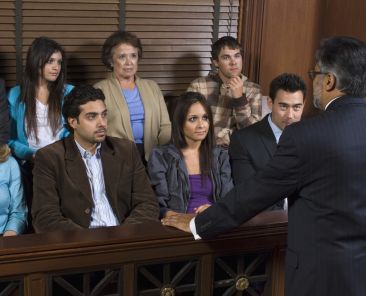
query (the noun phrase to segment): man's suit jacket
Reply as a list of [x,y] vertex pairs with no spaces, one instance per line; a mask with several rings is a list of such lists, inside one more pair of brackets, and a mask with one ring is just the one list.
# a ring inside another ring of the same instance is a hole
[[274,156],[265,169],[252,178],[238,185],[224,198],[196,217],[195,222],[198,234],[204,238],[210,238],[237,226],[285,196],[289,198],[288,247],[286,258],[286,281],[285,290],[287,296],[309,296],[342,295],[362,296],[366,295],[366,172],[366,99],[344,96],[333,101],[325,112],[316,117],[293,124],[285,129]]
[[241,129],[233,133],[230,141],[229,152],[232,169],[233,180],[235,184],[239,184],[244,180],[254,175],[267,164],[272,157],[277,147],[276,139],[268,122],[268,114],[260,121],[243,129]]
[[[272,158],[277,146],[276,139],[270,126],[268,120],[268,114],[261,121],[233,133],[230,142],[229,150],[232,173],[234,184],[238,184],[242,182],[246,179],[253,176],[260,170],[264,168],[268,162]],[[270,207],[269,210],[276,210],[283,209],[284,200],[280,200],[277,204]]]
[[10,123],[9,118],[8,103],[6,97],[5,84],[4,80],[0,79],[0,144],[5,144],[8,142],[9,136],[9,125]]
[[[36,232],[43,232],[59,230],[70,230],[84,228],[88,228],[90,224],[93,205],[93,200],[84,162],[72,136],[56,142],[37,151],[35,161],[35,166],[33,171],[34,193],[32,209],[33,223]],[[140,157],[134,143],[129,140],[109,137],[101,144],[101,156],[106,192],[110,205],[120,224],[125,223],[135,223],[158,219],[159,208]]]

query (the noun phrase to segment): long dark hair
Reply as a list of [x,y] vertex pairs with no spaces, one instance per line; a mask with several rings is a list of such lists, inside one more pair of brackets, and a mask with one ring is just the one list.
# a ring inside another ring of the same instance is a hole
[[36,114],[36,102],[35,98],[36,94],[36,89],[40,78],[43,74],[43,68],[54,52],[60,52],[62,56],[62,61],[60,73],[56,81],[48,84],[49,95],[48,102],[48,119],[53,135],[56,136],[57,131],[61,125],[61,113],[62,101],[66,79],[65,53],[62,47],[55,41],[46,37],[39,37],[34,40],[28,50],[26,63],[21,88],[20,101],[24,103],[25,107],[25,118],[27,125],[27,134],[29,135],[33,132],[36,139],[38,142]]
[[206,138],[202,142],[199,148],[199,158],[201,174],[208,176],[214,164],[213,161],[213,148],[215,144],[213,126],[213,118],[211,108],[209,107],[205,98],[201,93],[193,92],[186,92],[181,95],[177,100],[173,116],[172,125],[172,133],[171,142],[177,147],[179,151],[187,147],[187,143],[185,137],[183,129],[189,109],[192,105],[196,103],[200,103],[203,107],[208,117],[209,123],[209,129]]

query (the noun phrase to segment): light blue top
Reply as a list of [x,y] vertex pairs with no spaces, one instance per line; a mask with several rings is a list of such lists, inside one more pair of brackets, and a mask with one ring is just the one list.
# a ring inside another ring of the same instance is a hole
[[27,209],[23,194],[23,189],[21,181],[19,165],[14,158],[10,156],[7,161],[0,163],[0,233],[2,234],[6,231],[10,230],[14,231],[18,234],[24,233],[27,223]]
[[[31,159],[33,155],[37,150],[29,147],[28,141],[25,129],[25,107],[24,103],[19,103],[20,90],[20,86],[16,86],[11,88],[8,94],[8,99],[9,105],[11,130],[10,137],[9,146],[11,149],[13,154],[19,159],[23,160],[27,160]],[[70,133],[64,126],[60,134],[60,139],[64,138]],[[72,90],[73,86],[68,84],[65,86],[64,97]],[[62,124],[64,124],[64,121],[62,117]]]
[[278,144],[280,137],[282,134],[283,130],[282,130],[274,123],[273,122],[271,118],[271,113],[268,117],[268,121],[271,128],[276,139],[276,143]]
[[137,86],[133,89],[122,89],[126,102],[128,106],[130,116],[131,126],[134,138],[135,143],[143,143],[144,133],[144,108]]

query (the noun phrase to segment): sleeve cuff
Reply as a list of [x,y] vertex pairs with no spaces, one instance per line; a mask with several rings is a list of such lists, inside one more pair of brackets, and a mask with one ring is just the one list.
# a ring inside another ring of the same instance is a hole
[[248,101],[245,95],[244,95],[241,97],[236,99],[234,98],[231,99],[231,103],[230,101],[232,107],[238,107],[246,105],[248,102]]
[[201,240],[202,238],[197,234],[195,222],[195,218],[193,218],[190,220],[189,227],[190,229],[192,234],[193,234],[195,240]]

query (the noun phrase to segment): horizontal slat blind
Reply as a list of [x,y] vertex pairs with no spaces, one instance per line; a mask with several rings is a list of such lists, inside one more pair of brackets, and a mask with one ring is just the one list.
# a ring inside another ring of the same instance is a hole
[[[160,86],[165,95],[176,95],[185,90],[190,82],[197,77],[206,75],[211,67],[211,47],[213,35],[214,15],[214,0],[58,0],[22,0],[22,24],[21,33],[23,45],[22,49],[23,65],[29,45],[36,37],[47,36],[54,39],[64,46],[68,57],[68,80],[73,84],[88,83],[93,83],[104,78],[107,72],[101,61],[101,47],[105,39],[113,32],[119,29],[120,7],[124,8],[124,26],[126,30],[133,32],[141,39],[144,51],[143,58],[140,62],[138,74],[142,77],[155,80]],[[0,5],[0,48],[1,76],[6,78],[8,87],[16,84],[15,25],[15,0],[1,0]],[[219,27],[219,37],[229,34],[236,37],[237,33],[239,0],[221,0]]]
[[[166,95],[176,95],[186,90],[190,82],[197,77],[206,75],[211,68],[211,47],[213,35],[214,15],[214,0],[202,0],[198,1],[192,0],[181,1],[163,0],[126,0],[126,30],[136,33],[142,39],[144,54],[139,66],[139,75],[145,78],[150,78],[155,80]],[[219,35],[224,35],[228,25],[229,11],[231,20],[231,35],[236,36],[238,12],[238,1],[221,0]]]
[[239,13],[239,1],[237,0],[224,0],[226,1],[222,1],[221,8],[219,27],[219,38],[224,36],[229,35],[235,38],[237,38],[238,29]]
[[13,85],[16,81],[16,39],[15,14],[16,16],[15,2],[14,0],[10,1],[2,0],[0,2],[0,77],[4,78],[8,85]]
[[65,48],[68,58],[68,79],[72,84],[93,83],[103,78],[106,72],[105,68],[101,62],[101,46],[106,38],[114,31],[118,30],[119,10],[119,0],[105,0],[101,1],[93,0],[23,0],[23,48],[24,60],[28,48],[33,39],[40,36],[46,36],[54,39],[60,43]]

